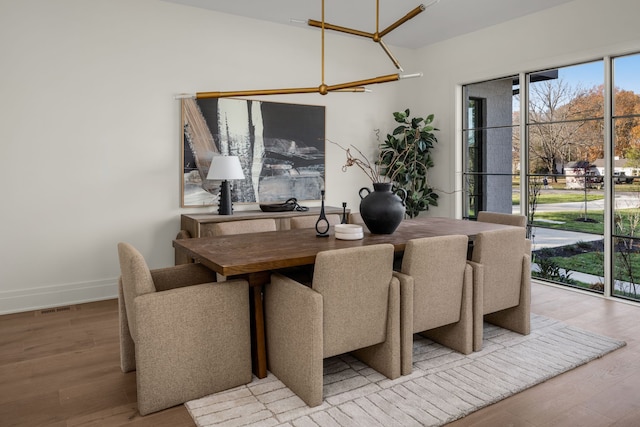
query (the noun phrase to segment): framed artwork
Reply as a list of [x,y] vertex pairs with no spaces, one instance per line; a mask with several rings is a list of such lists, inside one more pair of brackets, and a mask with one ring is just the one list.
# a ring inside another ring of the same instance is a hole
[[301,201],[321,199],[320,192],[324,185],[325,163],[325,106],[318,106],[223,98],[219,99],[183,99],[181,108],[182,122],[182,144],[181,207],[209,206],[217,204],[220,182],[206,180],[213,155],[234,155],[239,156],[245,179],[230,181],[232,186],[232,202],[240,203],[282,202],[294,197]]

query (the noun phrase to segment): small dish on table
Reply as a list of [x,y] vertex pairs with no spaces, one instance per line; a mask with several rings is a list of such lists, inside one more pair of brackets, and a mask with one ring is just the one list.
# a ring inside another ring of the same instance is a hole
[[338,224],[334,226],[335,236],[336,239],[345,240],[356,240],[363,239],[363,229],[361,225],[353,224]]

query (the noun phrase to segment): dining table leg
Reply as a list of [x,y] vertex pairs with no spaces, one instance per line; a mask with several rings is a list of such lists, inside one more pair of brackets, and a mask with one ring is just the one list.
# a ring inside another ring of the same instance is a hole
[[253,371],[257,378],[265,378],[267,375],[267,360],[266,349],[263,298],[262,294],[264,285],[268,283],[270,279],[270,272],[259,272],[249,274],[243,277],[249,282],[250,288],[251,310],[251,344],[253,367]]

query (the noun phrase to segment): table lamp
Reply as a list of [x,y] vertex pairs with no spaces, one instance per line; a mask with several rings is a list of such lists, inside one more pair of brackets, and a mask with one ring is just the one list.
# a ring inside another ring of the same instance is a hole
[[244,179],[244,174],[242,170],[238,156],[213,156],[207,177],[208,180],[222,180],[220,194],[218,213],[221,215],[232,215],[232,206],[230,185],[228,180]]

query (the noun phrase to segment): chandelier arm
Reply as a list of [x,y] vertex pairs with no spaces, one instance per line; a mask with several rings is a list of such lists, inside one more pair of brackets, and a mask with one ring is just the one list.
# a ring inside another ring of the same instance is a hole
[[375,31],[375,35],[378,35],[379,33],[379,0],[376,0],[376,20]]
[[358,93],[371,92],[362,86],[357,86],[355,87],[351,87],[347,88],[339,89],[332,90],[332,92],[353,92]]
[[350,88],[361,86],[365,86],[371,84],[375,84],[396,81],[400,79],[400,74],[391,74],[367,79],[343,83],[342,84],[330,85],[326,88],[329,92],[334,91]]
[[[372,33],[335,25],[324,22],[324,29],[331,30],[341,32],[353,35],[374,39],[374,34]],[[322,22],[320,21],[309,19],[307,22],[308,25],[313,27],[322,28]]]
[[[256,96],[277,95],[315,93],[320,93],[320,87],[309,87],[307,88],[290,88],[274,89],[256,90],[232,91],[199,92],[195,94],[182,94],[174,96],[177,99],[181,99],[185,98],[192,99],[206,99],[217,98],[240,97]],[[350,82],[346,87],[338,89],[331,89],[335,92],[348,92],[363,93],[368,91],[363,85],[352,85]]]
[[379,44],[391,60],[396,68],[400,71],[404,71],[402,67],[391,51],[389,49],[382,39],[379,39],[378,42]]
[[251,96],[272,95],[296,94],[313,93],[319,92],[319,87],[308,87],[306,88],[294,88],[272,89],[255,90],[235,91],[197,92],[195,98],[198,99],[221,98],[234,97],[244,97]]
[[427,8],[422,4],[417,7],[395,22],[381,32],[379,34],[379,38],[383,37],[390,32],[404,23],[413,18],[425,10]]

